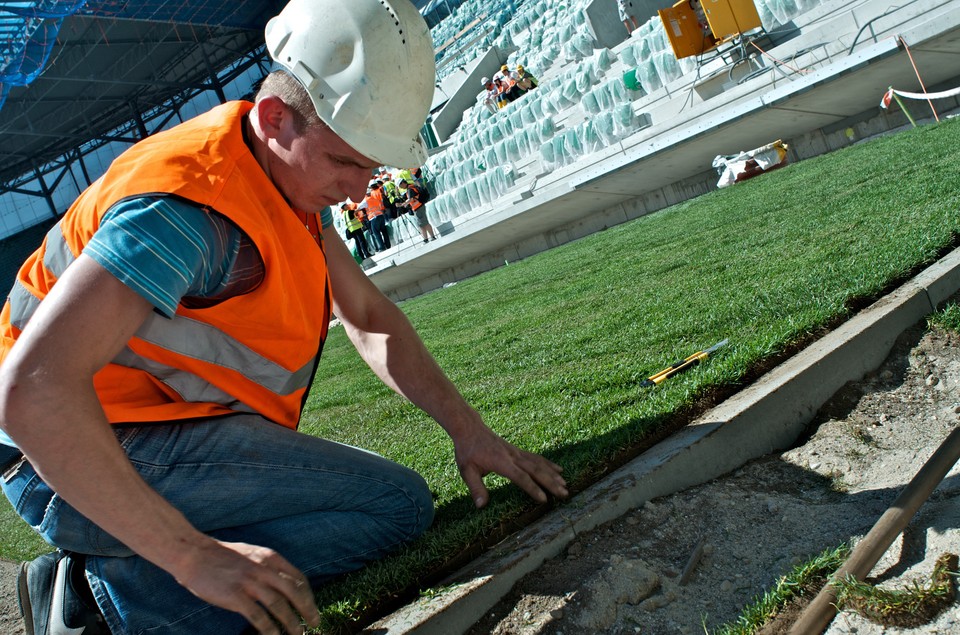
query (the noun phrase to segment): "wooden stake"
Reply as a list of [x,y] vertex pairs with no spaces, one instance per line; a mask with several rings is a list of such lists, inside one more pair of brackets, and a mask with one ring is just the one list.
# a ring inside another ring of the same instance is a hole
[[[956,427],[949,435],[868,533],[856,546],[847,560],[832,577],[837,580],[852,576],[862,582],[894,540],[906,527],[919,508],[943,479],[960,457],[960,427]],[[834,586],[828,582],[791,628],[788,635],[820,635],[836,615],[836,595]]]

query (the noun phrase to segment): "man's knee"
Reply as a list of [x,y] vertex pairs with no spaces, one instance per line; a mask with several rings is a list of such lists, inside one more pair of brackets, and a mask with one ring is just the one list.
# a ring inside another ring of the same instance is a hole
[[423,534],[432,523],[435,511],[433,496],[426,482],[421,475],[411,470],[409,481],[405,488],[409,502],[409,513],[405,522],[408,524],[407,532],[412,540]]

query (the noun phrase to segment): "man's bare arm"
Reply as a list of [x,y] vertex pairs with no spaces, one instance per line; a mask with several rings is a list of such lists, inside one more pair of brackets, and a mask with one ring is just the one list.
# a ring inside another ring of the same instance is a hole
[[546,502],[548,493],[563,498],[568,494],[559,466],[536,454],[521,450],[505,441],[486,426],[481,417],[464,399],[430,354],[402,311],[379,291],[356,264],[340,238],[329,231],[325,243],[334,298],[334,311],[346,328],[347,334],[367,364],[386,384],[429,414],[447,431],[454,443],[455,455],[461,474],[477,506],[482,507],[487,503],[489,495],[482,481],[484,475],[493,472],[510,479],[537,501]]

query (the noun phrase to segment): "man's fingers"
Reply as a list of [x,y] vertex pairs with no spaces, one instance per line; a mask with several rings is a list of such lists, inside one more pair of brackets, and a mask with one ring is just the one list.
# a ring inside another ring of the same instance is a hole
[[241,613],[255,630],[262,635],[279,635],[279,630],[274,623],[267,612],[261,605],[255,602],[251,602]]
[[515,476],[509,478],[532,498],[540,503],[547,503],[547,495],[532,477],[528,471],[521,469],[515,473]]
[[286,632],[292,635],[298,635],[303,633],[304,629],[297,614],[293,611],[287,598],[278,595],[275,599],[268,604],[264,605],[275,621],[281,624]]
[[272,621],[279,623],[288,634],[299,634],[304,632],[297,607],[300,592],[296,587],[292,576],[283,572],[272,572],[268,575],[274,579],[256,588],[255,599],[270,615],[265,619],[271,622],[270,628],[251,622],[252,625],[263,633],[273,633],[278,631]]
[[533,498],[542,503],[547,501],[547,495],[544,490],[558,497],[566,497],[568,493],[564,479],[560,475],[560,467],[538,455],[524,451],[519,451],[519,455],[515,462],[517,470],[514,475],[505,475]]
[[488,492],[482,480],[482,475],[474,465],[468,465],[461,469],[461,476],[469,490],[476,507],[481,508],[486,505],[488,498]]
[[561,475],[562,467],[536,454],[527,453],[527,460],[533,462],[532,467],[528,468],[528,472],[532,475],[539,485],[545,488],[553,495],[563,498],[569,495],[566,486],[566,482]]
[[312,589],[306,577],[300,572],[294,569],[293,573],[281,571],[278,575],[282,581],[286,584],[285,595],[292,600],[294,607],[304,619],[309,626],[314,627],[319,626],[320,616]]
[[553,462],[546,458],[539,455],[534,455],[546,464],[551,469],[558,474],[563,472],[563,467]]
[[284,631],[292,635],[304,633],[301,617],[311,626],[319,626],[319,614],[309,582],[301,572],[276,552],[262,550],[256,586],[250,592],[259,609],[266,610],[260,624],[250,623],[262,633],[279,633],[276,623],[282,626]]
[[565,481],[561,475],[562,467],[537,454],[522,450],[504,440],[487,428],[488,434],[471,444],[464,444],[458,448],[457,459],[462,478],[467,485],[477,507],[483,507],[487,502],[489,495],[482,480],[483,474],[496,473],[510,480],[532,498],[541,503],[547,502],[549,493],[561,499],[569,495]]

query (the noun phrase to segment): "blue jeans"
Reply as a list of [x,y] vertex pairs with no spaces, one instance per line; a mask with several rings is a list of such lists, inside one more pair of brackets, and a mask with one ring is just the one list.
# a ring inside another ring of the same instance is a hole
[[375,244],[375,248],[379,251],[390,248],[390,241],[386,226],[386,218],[385,214],[381,214],[370,219],[371,235]]
[[[359,568],[366,562],[380,557],[424,532],[434,518],[431,493],[419,474],[370,452],[298,433],[252,415],[239,415],[207,421],[167,425],[149,425],[116,429],[117,437],[141,476],[202,531],[222,541],[244,542],[272,548],[304,572],[315,588],[333,576]],[[50,543],[68,551],[87,554],[86,573],[96,600],[114,635],[241,633],[248,625],[241,615],[208,605],[178,584],[171,575],[141,558],[68,505],[39,478],[28,462],[1,487],[17,512]]]

